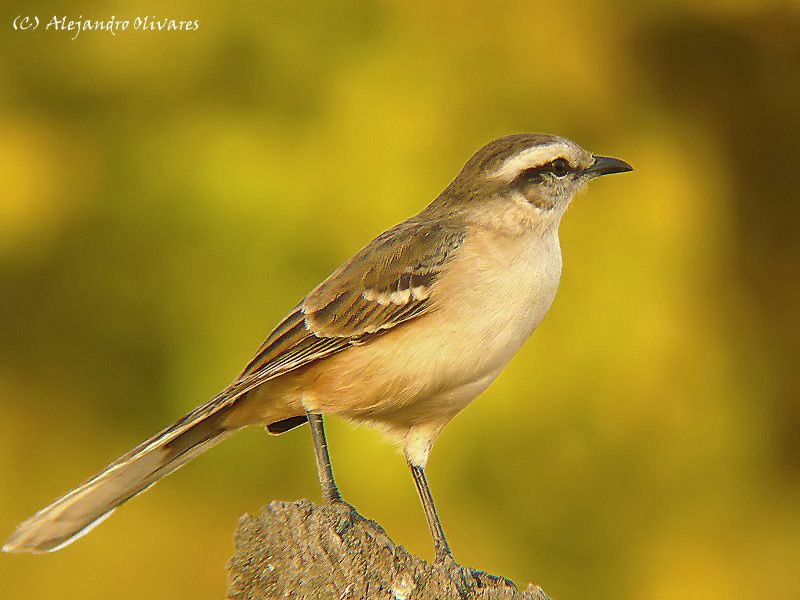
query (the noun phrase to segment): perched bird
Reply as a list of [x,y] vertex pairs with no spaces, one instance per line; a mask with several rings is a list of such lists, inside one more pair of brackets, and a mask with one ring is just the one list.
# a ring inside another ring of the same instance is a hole
[[213,399],[184,416],[18,526],[2,550],[9,552],[47,552],[66,546],[108,517],[116,508],[239,429],[261,423],[275,435],[309,422],[323,496],[329,502],[343,502],[334,480],[323,427],[323,415],[330,414],[377,427],[401,445],[411,469],[434,541],[437,561],[453,560],[423,471],[432,445],[445,425],[492,382],[545,316],[555,297],[562,271],[558,226],[573,196],[596,176],[633,170],[624,160],[592,155],[568,139],[546,134],[517,134],[494,140],[476,152],[453,181],[426,209],[378,236],[316,287],[279,323],[238,378]]

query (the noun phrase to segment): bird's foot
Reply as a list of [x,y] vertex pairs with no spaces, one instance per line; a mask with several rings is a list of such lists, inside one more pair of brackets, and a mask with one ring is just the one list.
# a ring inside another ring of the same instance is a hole
[[331,483],[326,482],[326,485],[323,485],[322,492],[322,498],[324,502],[328,504],[334,505],[341,503],[347,504],[343,499],[341,494],[338,489],[334,482],[329,482]]
[[457,567],[462,568],[456,561],[453,556],[448,544],[443,539],[441,542],[437,542],[435,546],[435,554],[434,563],[437,565],[443,566],[447,568]]
[[471,576],[475,582],[476,587],[507,588],[517,591],[517,588],[513,581],[501,576],[492,575],[480,570],[470,568],[469,571]]
[[516,591],[517,587],[512,581],[504,577],[492,575],[480,570],[463,566],[456,561],[448,546],[439,546],[436,550],[434,564],[447,570],[454,574],[453,582],[462,597],[466,597],[469,591],[478,588],[501,589],[505,588]]
[[434,564],[450,573],[452,581],[457,591],[460,598],[465,598],[469,596],[469,591],[475,584],[472,577],[471,570],[459,564],[453,556],[448,545],[445,543],[436,545],[436,550]]

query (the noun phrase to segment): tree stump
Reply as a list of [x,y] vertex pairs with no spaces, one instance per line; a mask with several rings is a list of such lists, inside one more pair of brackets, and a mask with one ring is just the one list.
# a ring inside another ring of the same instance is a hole
[[262,509],[259,517],[245,515],[240,519],[235,536],[235,552],[228,564],[229,574],[228,598],[232,600],[262,600],[282,598],[425,600],[461,599],[550,600],[540,587],[531,585],[522,593],[507,579],[491,575],[454,564],[432,564],[422,560],[393,543],[380,525],[363,517],[352,507],[344,503],[333,505],[316,505],[306,499],[295,502],[274,502]]

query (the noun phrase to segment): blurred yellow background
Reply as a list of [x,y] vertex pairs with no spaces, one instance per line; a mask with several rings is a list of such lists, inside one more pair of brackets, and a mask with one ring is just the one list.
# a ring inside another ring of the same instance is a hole
[[[428,464],[431,484],[457,560],[519,582],[537,581],[555,599],[800,598],[800,259],[800,167],[800,6],[796,1],[638,2],[292,2],[227,4],[203,2],[5,2],[0,9],[0,529],[4,538],[19,521],[213,394],[236,375],[274,324],[317,282],[380,231],[421,209],[443,189],[475,149],[495,136],[540,130],[565,135],[597,153],[622,157],[637,168],[633,174],[604,179],[576,201],[562,225],[564,272],[560,294],[548,318],[495,384],[444,431]],[[51,556],[0,556],[1,598],[223,598],[236,518],[274,499],[319,498],[308,429],[301,428],[276,439],[257,429],[239,434],[127,506],[90,536]],[[432,558],[430,535],[403,458],[371,431],[328,420],[334,466],[345,497],[411,551]],[[18,14],[98,18],[147,16],[200,20],[194,32],[84,32],[74,41],[67,32],[12,30]]]

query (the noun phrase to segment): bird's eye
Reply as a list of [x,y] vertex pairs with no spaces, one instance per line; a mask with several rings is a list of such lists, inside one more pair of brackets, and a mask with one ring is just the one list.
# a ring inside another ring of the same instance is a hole
[[566,159],[562,158],[554,159],[550,164],[550,171],[560,178],[566,175],[570,172],[570,166]]

